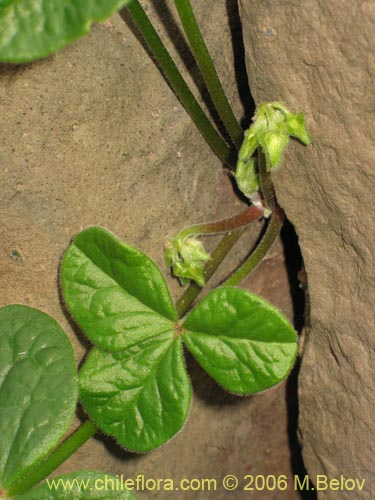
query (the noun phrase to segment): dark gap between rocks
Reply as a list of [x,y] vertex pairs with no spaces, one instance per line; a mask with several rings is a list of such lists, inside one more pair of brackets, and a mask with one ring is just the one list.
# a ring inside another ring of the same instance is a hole
[[[306,275],[304,271],[303,259],[298,242],[298,238],[293,226],[287,219],[281,233],[284,250],[285,260],[289,280],[291,297],[293,302],[294,316],[294,326],[299,334],[300,334],[308,318],[306,317],[308,309],[308,300]],[[294,475],[298,475],[302,479],[308,474],[303,463],[301,447],[298,438],[298,377],[300,366],[300,360],[298,360],[287,382],[287,388],[286,392],[288,415],[288,428],[289,444],[291,452],[291,466]],[[301,500],[313,500],[317,498],[316,491],[308,490],[299,492]]]

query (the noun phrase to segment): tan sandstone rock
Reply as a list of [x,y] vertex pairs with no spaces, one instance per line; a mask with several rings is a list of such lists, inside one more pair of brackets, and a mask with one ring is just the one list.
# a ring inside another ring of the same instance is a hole
[[311,305],[311,321],[306,331],[299,379],[300,433],[305,463],[312,478],[319,474],[326,474],[331,478],[341,477],[366,478],[366,484],[362,491],[321,491],[318,498],[331,499],[373,498],[375,475],[374,435],[375,427],[374,247],[375,135],[374,117],[375,103],[374,85],[375,81],[375,3],[370,1],[352,2],[345,0],[296,2],[291,0],[277,1],[241,0],[241,4],[248,72],[251,88],[256,101],[282,100],[294,111],[304,111],[313,139],[313,146],[306,148],[296,142],[288,151],[281,170],[274,175],[279,202],[296,228],[306,267]]

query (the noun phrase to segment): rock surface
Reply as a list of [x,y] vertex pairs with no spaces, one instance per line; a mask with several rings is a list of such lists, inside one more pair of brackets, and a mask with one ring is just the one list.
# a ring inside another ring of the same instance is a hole
[[375,73],[373,28],[375,21],[375,4],[369,1],[353,2],[346,0],[297,2],[292,0],[275,1],[241,0],[241,5],[248,73],[255,101],[283,100],[293,111],[304,111],[313,139],[313,146],[306,148],[296,143],[288,150],[283,167],[274,177],[279,201],[297,230],[307,273],[311,307],[310,327],[306,328],[301,370],[299,378],[300,432],[305,464],[312,479],[318,474],[327,474],[331,479],[342,476],[367,480],[362,491],[321,491],[318,498],[331,499],[373,498],[375,475],[375,457],[374,453],[375,417],[374,258],[375,239],[373,228],[375,177],[374,173],[375,141],[374,111],[375,107],[374,85]]
[[[165,238],[187,224],[232,214],[242,209],[220,164],[200,136],[134,35],[117,15],[108,22],[94,28],[92,33],[47,60],[23,66],[0,66],[0,182],[2,194],[0,201],[1,235],[0,271],[1,277],[0,304],[21,303],[39,308],[57,319],[74,343],[78,362],[89,346],[79,333],[75,332],[62,310],[57,284],[58,263],[71,238],[83,228],[92,225],[102,225],[129,243],[138,246],[160,264],[166,274],[162,253]],[[194,398],[188,423],[182,432],[162,448],[145,455],[136,456],[119,449],[110,439],[96,438],[91,440],[61,468],[60,472],[72,471],[82,467],[135,478],[139,473],[149,478],[215,478],[219,480],[227,474],[236,474],[244,487],[246,474],[292,474],[287,427],[286,384],[255,398],[238,398],[225,394],[188,358],[194,386]],[[239,115],[242,111],[233,70],[233,56],[225,2],[209,0],[197,4],[199,16],[225,85]],[[291,317],[292,307],[281,247],[274,249],[264,265],[268,272],[266,280],[260,266],[251,282],[251,289],[267,297]],[[206,491],[170,493],[158,491],[140,493],[139,498],[215,499],[248,498],[248,491],[226,492],[219,483],[216,493]],[[162,8],[163,25],[153,9],[165,3],[147,2],[148,12],[158,25],[161,32],[172,29],[173,41],[179,43],[179,37],[167,9]],[[237,262],[254,242],[254,235],[246,235],[234,253]],[[297,493],[287,491],[276,498],[297,498]],[[265,499],[275,498],[273,491],[259,494]],[[173,289],[176,298],[181,291],[174,280]],[[193,69],[188,61],[186,72],[188,78]]]

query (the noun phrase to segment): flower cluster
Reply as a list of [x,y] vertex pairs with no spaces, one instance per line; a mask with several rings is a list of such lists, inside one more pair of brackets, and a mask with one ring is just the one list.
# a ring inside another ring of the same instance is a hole
[[184,285],[188,284],[190,280],[196,281],[200,286],[204,286],[205,282],[203,274],[204,263],[210,259],[210,257],[206,252],[201,242],[197,239],[193,237],[188,237],[182,238],[177,236],[176,238],[167,242],[165,246],[165,255],[167,265],[171,267],[175,276],[179,277],[181,284]]
[[259,178],[256,161],[253,155],[259,146],[264,152],[266,160],[266,166],[268,171],[274,170],[279,167],[283,153],[292,137],[296,138],[306,145],[310,144],[311,140],[306,127],[303,113],[291,113],[281,102],[272,102],[270,103],[263,103],[259,105],[253,118],[253,122],[249,129],[245,132],[244,140],[239,153],[235,176],[239,189],[250,199],[256,199],[259,188]]

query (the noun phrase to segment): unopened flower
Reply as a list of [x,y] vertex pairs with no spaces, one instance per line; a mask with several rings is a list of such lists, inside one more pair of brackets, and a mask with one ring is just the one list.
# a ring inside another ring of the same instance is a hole
[[267,170],[274,170],[280,165],[283,153],[289,142],[289,137],[295,137],[306,145],[310,144],[311,140],[305,125],[303,113],[292,113],[280,102],[272,102],[270,103],[263,103],[258,106],[258,110],[254,117],[254,125],[259,119],[262,125],[258,133],[258,141],[264,152],[266,157]]
[[290,137],[295,137],[306,145],[310,144],[311,140],[306,127],[303,113],[292,113],[280,102],[271,102],[269,103],[263,103],[259,105],[253,118],[253,123],[245,133],[243,142],[239,152],[236,172],[235,177],[239,188],[248,198],[252,200],[256,199],[256,193],[259,189],[259,178],[254,156],[253,155],[259,146],[263,151],[266,159],[266,167],[268,171],[278,168],[281,162],[282,156],[290,140]]
[[210,260],[210,256],[205,251],[202,243],[197,239],[193,237],[189,237],[181,238],[177,236],[174,240],[169,240],[165,246],[165,255],[167,265],[171,267],[174,275],[178,277],[182,285],[188,284],[190,280],[196,281],[200,286],[204,286],[205,282],[203,274],[204,264],[206,261]]
[[256,159],[251,157],[248,161],[238,160],[235,174],[235,178],[239,189],[244,195],[250,199],[258,192],[259,188],[259,176],[257,170]]

